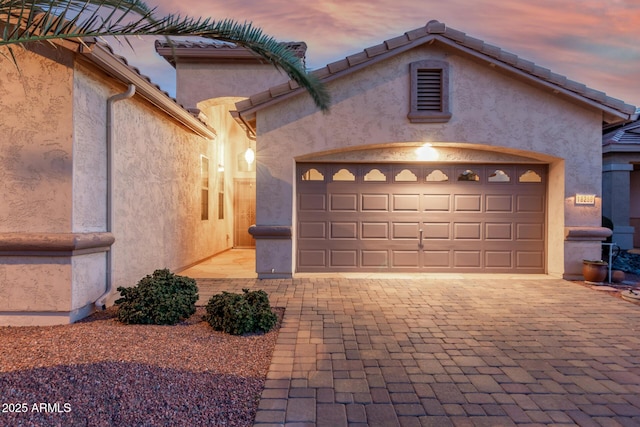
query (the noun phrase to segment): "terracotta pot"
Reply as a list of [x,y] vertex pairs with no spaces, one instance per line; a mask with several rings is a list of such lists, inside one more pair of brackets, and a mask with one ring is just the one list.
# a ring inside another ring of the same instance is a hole
[[597,261],[583,260],[583,266],[582,271],[585,281],[592,282],[603,282],[607,278],[608,270],[608,264],[603,261]]

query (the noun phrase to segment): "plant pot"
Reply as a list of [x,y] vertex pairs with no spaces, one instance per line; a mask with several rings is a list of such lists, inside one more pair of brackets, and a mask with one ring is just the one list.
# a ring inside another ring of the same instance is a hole
[[582,271],[585,281],[590,282],[601,283],[606,279],[608,272],[608,263],[604,261],[596,260],[583,260],[583,266]]

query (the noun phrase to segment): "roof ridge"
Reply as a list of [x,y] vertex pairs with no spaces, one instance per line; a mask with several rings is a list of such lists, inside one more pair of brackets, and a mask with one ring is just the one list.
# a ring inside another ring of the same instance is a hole
[[[394,37],[328,64],[311,72],[315,77],[326,82],[330,81],[346,73],[362,68],[367,64],[407,50],[418,45],[436,40],[459,48],[473,55],[491,58],[495,64],[509,69],[514,72],[523,73],[531,78],[535,78],[565,94],[581,98],[586,102],[596,103],[601,109],[610,110],[629,117],[639,113],[635,106],[628,104],[621,100],[609,96],[604,92],[590,88],[583,84],[569,79],[565,76],[555,73],[548,69],[484,41],[470,36],[465,33],[436,20],[430,20],[426,25],[406,32],[400,36]],[[279,98],[302,89],[292,88],[288,91],[278,90],[267,90],[235,105],[242,112],[255,109],[264,104],[274,102]]]

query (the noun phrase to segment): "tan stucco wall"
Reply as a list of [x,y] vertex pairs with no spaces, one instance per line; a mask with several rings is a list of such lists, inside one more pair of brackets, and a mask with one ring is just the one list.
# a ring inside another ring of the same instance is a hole
[[[423,47],[399,55],[328,84],[334,100],[330,114],[324,115],[316,110],[308,96],[302,95],[259,111],[257,117],[258,141],[258,204],[257,221],[258,225],[292,225],[295,211],[293,185],[296,158],[332,150],[343,150],[343,160],[349,160],[349,150],[364,145],[404,143],[419,144],[427,142],[472,147],[529,157],[549,163],[548,254],[548,273],[561,275],[565,270],[564,226],[600,226],[600,206],[579,208],[574,205],[572,197],[576,192],[601,194],[600,152],[601,113],[575,105],[548,91],[544,91],[499,73],[494,68],[471,61],[450,50]],[[409,108],[409,63],[431,57],[446,60],[450,65],[450,90],[452,118],[448,123],[426,124],[410,124],[406,116]],[[293,263],[292,256],[288,247],[280,256]],[[274,242],[273,247],[282,247],[281,242]],[[466,158],[464,152],[460,152],[460,158]]]
[[[225,219],[218,221],[217,206],[217,166],[220,162],[218,144],[224,143],[225,137],[212,142],[194,134],[135,96],[134,98],[114,103],[114,177],[113,188],[114,202],[113,233],[116,240],[112,247],[114,272],[113,286],[133,286],[141,278],[159,268],[178,270],[232,246],[232,217],[228,203]],[[76,101],[80,111],[85,104],[96,106],[91,110],[94,117],[76,121],[76,136],[82,137],[83,151],[89,155],[76,159],[77,178],[82,177],[84,182],[97,181],[95,175],[101,175],[106,166],[98,161],[104,151],[106,103],[108,97],[126,90],[124,86],[106,86],[100,83],[101,76],[84,67],[78,67]],[[91,203],[98,202],[94,189],[105,187],[97,182],[97,187],[87,184],[79,188],[76,226],[83,227],[101,223],[104,214],[93,212]],[[209,158],[209,220],[201,220],[201,154]],[[229,198],[232,190],[227,180],[225,192]]]
[[[6,57],[0,57],[7,76],[0,82],[0,105],[3,112],[0,129],[5,136],[0,145],[0,233],[10,233],[12,241],[27,242],[31,239],[57,239],[65,233],[106,235],[106,104],[109,96],[124,92],[126,88],[85,63],[74,62],[69,51],[60,48],[42,52],[55,60],[16,49],[19,72]],[[113,302],[117,286],[134,286],[139,279],[159,268],[180,269],[228,248],[232,245],[232,214],[228,203],[224,220],[218,220],[216,192],[219,143],[198,136],[137,96],[114,104],[114,169],[113,268]],[[0,252],[0,292],[7,297],[0,299],[0,324],[46,324],[65,323],[83,317],[93,309],[93,303],[106,289],[106,254],[103,248],[71,252],[65,249],[49,256],[47,251],[28,249],[22,254]],[[207,155],[210,164],[209,220],[201,221],[201,155]],[[226,194],[232,198],[230,180],[226,179]]]
[[2,50],[0,65],[3,71],[3,77],[0,81],[0,132],[2,139],[0,148],[0,232],[33,231],[58,233],[71,231],[72,187],[72,152],[73,112],[70,107],[73,94],[73,71],[67,66],[71,60],[67,51],[61,49],[50,53],[57,61],[49,60],[20,48],[14,48],[18,68],[12,61],[8,51]]
[[276,69],[270,64],[232,63],[218,63],[214,64],[187,62],[179,62],[176,67],[176,98],[178,102],[188,108],[195,108],[199,102],[215,98],[238,97],[247,97],[265,90],[271,87],[288,81],[288,76]]

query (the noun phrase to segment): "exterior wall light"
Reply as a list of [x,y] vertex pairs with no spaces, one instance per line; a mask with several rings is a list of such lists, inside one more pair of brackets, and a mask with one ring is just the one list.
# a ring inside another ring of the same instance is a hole
[[433,147],[431,143],[426,143],[415,150],[417,160],[424,161],[435,161],[439,159],[439,154],[437,150]]
[[255,154],[254,150],[250,147],[245,151],[244,156],[244,157],[248,165],[251,166],[252,164],[255,160]]

